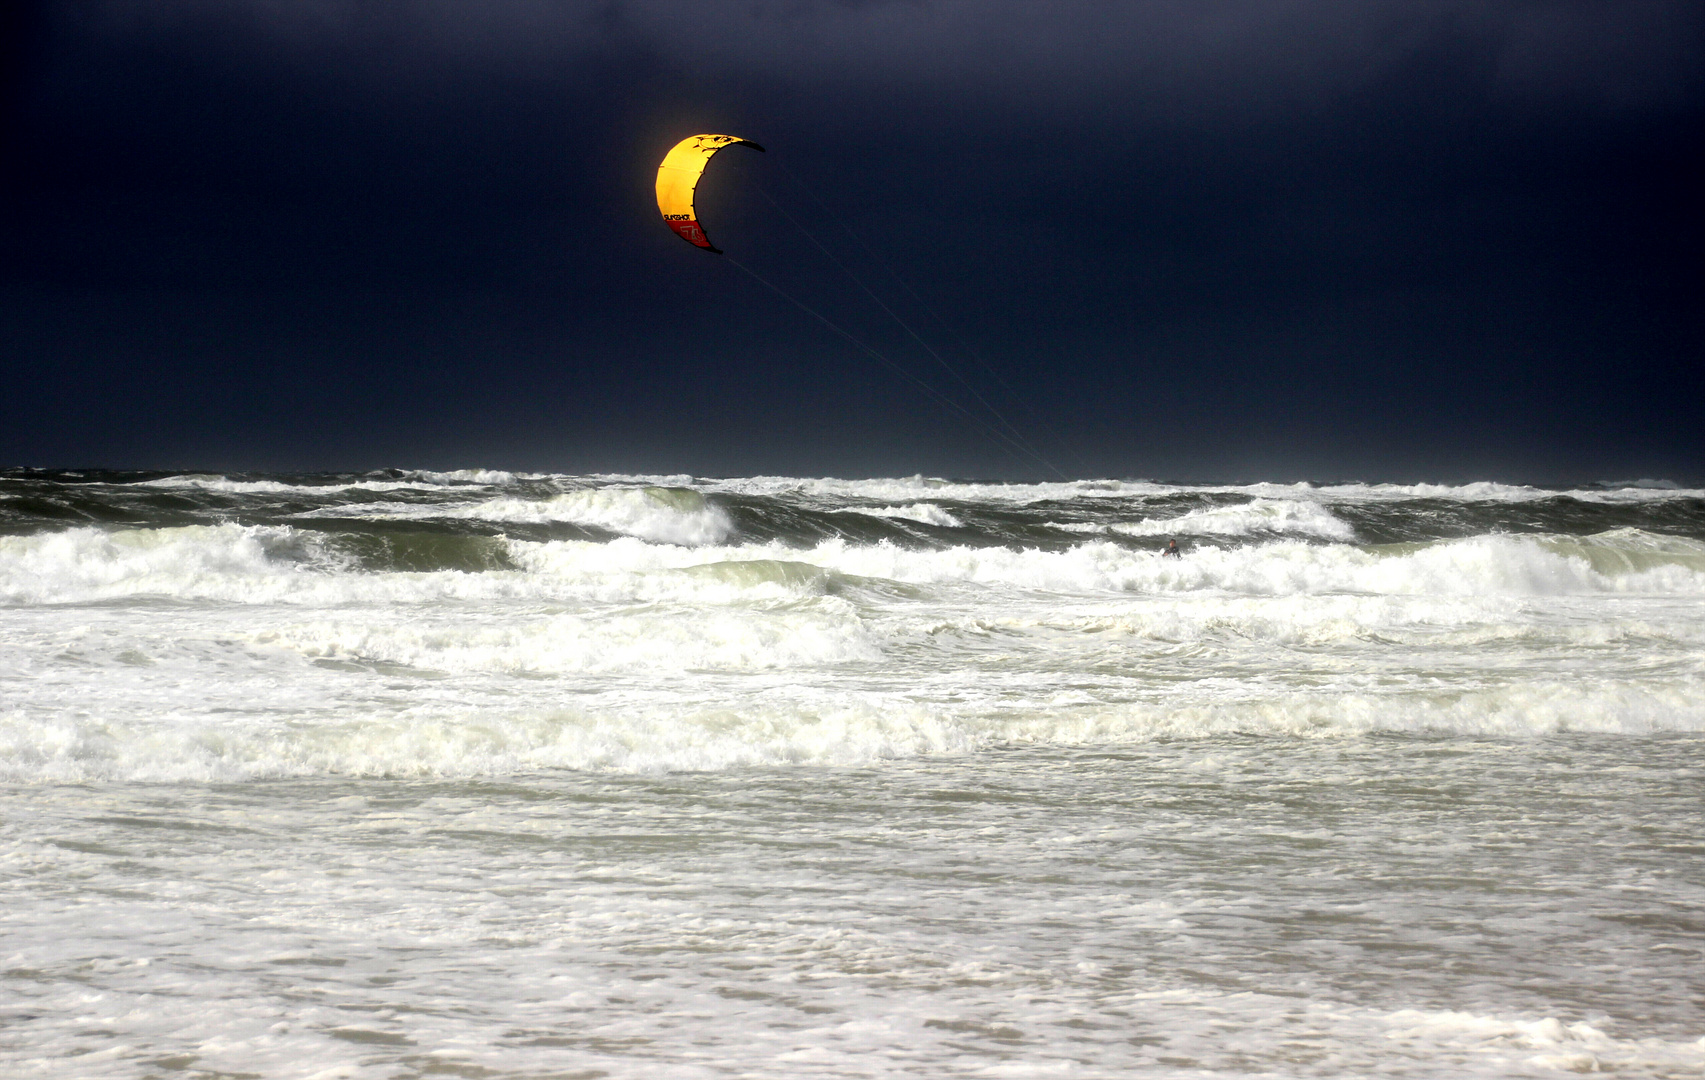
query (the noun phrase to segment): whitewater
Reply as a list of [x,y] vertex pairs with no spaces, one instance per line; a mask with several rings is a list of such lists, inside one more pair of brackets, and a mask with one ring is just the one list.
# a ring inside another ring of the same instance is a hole
[[525,474],[488,470],[242,475],[0,470],[0,986],[0,1073],[22,1077],[1037,1077],[1705,1075],[1705,491],[1645,480],[1554,489],[1492,483],[1179,485],[1113,479],[1053,483]]

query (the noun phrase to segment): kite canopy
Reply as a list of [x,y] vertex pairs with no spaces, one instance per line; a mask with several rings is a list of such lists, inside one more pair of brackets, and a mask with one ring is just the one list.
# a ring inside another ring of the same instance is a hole
[[699,134],[687,138],[676,144],[664,158],[658,170],[656,184],[658,206],[664,220],[681,238],[698,247],[720,254],[720,250],[710,243],[698,221],[693,203],[696,186],[711,157],[726,146],[741,145],[764,151],[758,144],[729,135],[713,134]]

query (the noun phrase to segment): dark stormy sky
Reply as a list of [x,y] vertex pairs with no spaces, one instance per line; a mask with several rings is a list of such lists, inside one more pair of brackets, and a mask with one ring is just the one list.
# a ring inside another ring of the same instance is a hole
[[[1338,0],[908,0],[501,0],[379,3],[350,0],[90,0],[7,7],[4,205],[0,210],[0,465],[277,469],[475,466],[576,471],[1041,477],[1049,473],[722,260],[684,245],[657,220],[654,165],[674,140],[701,131],[734,133],[768,146],[720,154],[701,188],[700,212],[719,247],[973,413],[989,400],[1063,473],[1180,479],[1704,480],[1705,5],[1693,0],[1382,2]],[[916,345],[906,327],[931,343],[962,383]],[[878,294],[905,323],[890,320],[852,278]]]

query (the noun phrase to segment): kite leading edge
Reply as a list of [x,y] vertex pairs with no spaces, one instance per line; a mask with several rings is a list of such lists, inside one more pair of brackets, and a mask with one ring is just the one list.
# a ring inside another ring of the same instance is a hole
[[732,145],[747,146],[762,152],[763,146],[734,136],[718,134],[698,134],[680,141],[666,155],[659,167],[656,182],[656,192],[659,209],[665,222],[685,241],[711,252],[721,254],[720,250],[712,245],[698,221],[693,203],[696,186],[711,157],[725,147]]

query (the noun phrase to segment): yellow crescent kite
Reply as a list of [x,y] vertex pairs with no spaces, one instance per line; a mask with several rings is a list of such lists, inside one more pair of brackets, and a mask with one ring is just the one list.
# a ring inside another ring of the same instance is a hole
[[676,144],[663,159],[657,173],[656,192],[659,209],[665,222],[683,239],[698,247],[720,254],[720,250],[711,244],[697,219],[693,203],[696,186],[711,157],[726,146],[744,145],[762,152],[763,146],[734,136],[717,134],[699,134],[687,138]]

